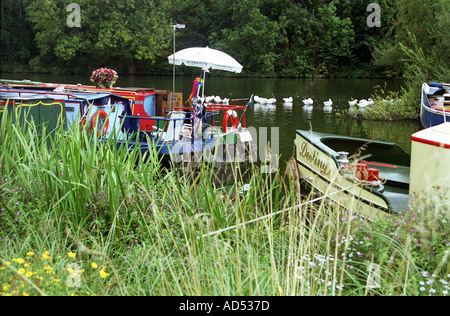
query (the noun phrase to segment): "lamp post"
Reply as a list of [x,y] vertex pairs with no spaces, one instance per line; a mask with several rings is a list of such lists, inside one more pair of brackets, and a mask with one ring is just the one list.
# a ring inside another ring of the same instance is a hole
[[175,97],[175,30],[178,29],[184,29],[186,25],[182,24],[175,24],[170,26],[173,27],[173,83],[172,102],[172,109],[174,108],[175,100],[176,100]]

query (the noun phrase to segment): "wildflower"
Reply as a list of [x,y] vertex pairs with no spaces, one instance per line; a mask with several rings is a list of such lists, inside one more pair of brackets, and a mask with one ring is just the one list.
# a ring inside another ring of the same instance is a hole
[[103,269],[101,270],[100,271],[100,276],[101,278],[105,278],[110,274],[106,273]]
[[16,259],[13,259],[11,260],[20,264],[23,264],[24,263],[24,259],[20,258]]
[[28,251],[26,255],[28,256],[32,256],[35,254],[31,251],[29,251],[29,253]]
[[26,272],[25,276],[27,277],[31,277],[33,273],[31,271],[27,271],[29,272]]
[[42,259],[51,259],[51,256],[49,256],[50,251],[49,253],[49,251],[45,251],[42,256]]
[[76,254],[71,252],[69,252],[68,255],[69,258],[75,258],[76,256]]
[[92,268],[97,269],[98,267],[97,263],[93,262],[92,261],[91,266]]
[[25,269],[22,268],[17,271],[21,274],[25,274],[26,270],[25,272]]

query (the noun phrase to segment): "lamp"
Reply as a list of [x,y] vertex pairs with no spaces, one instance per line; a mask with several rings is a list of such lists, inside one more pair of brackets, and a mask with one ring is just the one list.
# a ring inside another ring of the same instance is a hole
[[174,108],[175,100],[175,30],[178,29],[184,29],[186,25],[182,24],[175,24],[170,26],[173,27],[173,82],[172,101],[172,109]]

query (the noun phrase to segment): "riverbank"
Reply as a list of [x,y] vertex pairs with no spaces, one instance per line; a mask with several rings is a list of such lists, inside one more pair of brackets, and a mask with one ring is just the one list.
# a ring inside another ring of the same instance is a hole
[[[84,131],[73,129],[67,134],[58,129],[48,138],[45,132],[39,136],[31,123],[29,128],[12,125],[3,118],[0,127],[0,181],[0,259],[0,295],[106,295],[207,296],[226,295],[235,296],[340,295],[344,296],[383,295],[448,295],[449,265],[448,197],[444,194],[425,201],[415,201],[407,214],[377,222],[361,218],[357,210],[336,209],[322,200],[318,203],[307,203],[313,197],[303,196],[290,164],[286,174],[262,174],[255,165],[251,178],[241,177],[237,167],[234,176],[234,186],[220,187],[214,181],[214,170],[205,164],[196,176],[171,170],[163,173],[156,159],[142,160],[137,149],[126,155],[109,144],[103,146]],[[249,190],[240,192],[240,186],[248,184]],[[276,212],[280,214],[259,220],[263,216]],[[238,227],[234,226],[248,221],[254,221]]]
[[[363,107],[358,106],[358,104],[352,106],[344,113],[352,118],[361,118],[365,120],[380,121],[419,120],[420,104],[420,99],[410,98],[404,87],[399,91],[390,91],[392,90],[385,91],[386,87],[383,88],[379,87],[370,98],[373,104]],[[366,99],[365,102],[369,102]]]

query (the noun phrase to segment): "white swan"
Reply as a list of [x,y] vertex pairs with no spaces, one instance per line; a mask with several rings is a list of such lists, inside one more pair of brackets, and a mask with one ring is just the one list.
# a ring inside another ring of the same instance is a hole
[[358,103],[358,107],[363,108],[364,108],[373,104],[374,102],[373,100],[369,98],[368,100],[364,99],[360,100]]
[[283,98],[284,103],[292,103],[293,102],[293,98],[291,97],[287,97],[289,98]]
[[329,100],[324,102],[324,106],[323,110],[326,112],[331,112],[332,110],[332,105],[333,103],[330,98]]
[[269,98],[268,100],[267,98],[267,103],[270,104],[274,104],[276,102],[276,98]]
[[313,100],[310,98],[306,99],[304,99],[303,102],[305,105],[312,105],[313,104]]
[[254,96],[253,98],[254,102],[259,103],[261,99],[259,96]]
[[219,103],[223,100],[219,97],[221,96],[216,96],[215,95],[214,100],[216,103]]
[[223,104],[228,105],[229,103],[229,98],[224,98],[222,101]]
[[355,106],[357,104],[358,100],[356,99],[348,102],[350,106]]
[[329,100],[324,102],[325,107],[331,107],[333,103],[331,99],[329,99]]

